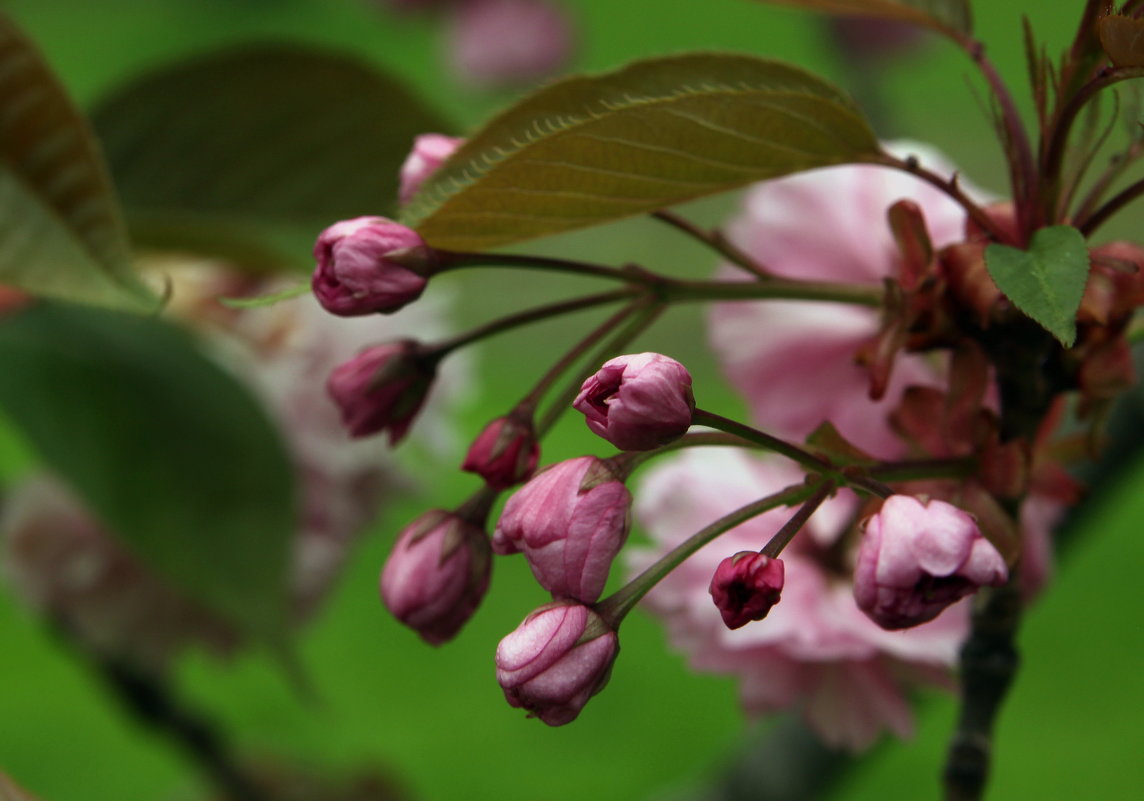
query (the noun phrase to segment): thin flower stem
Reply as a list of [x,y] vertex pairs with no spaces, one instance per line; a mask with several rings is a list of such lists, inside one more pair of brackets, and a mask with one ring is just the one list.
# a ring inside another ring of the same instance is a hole
[[664,278],[655,290],[668,302],[712,301],[799,300],[843,303],[878,308],[884,301],[882,286],[874,284],[849,284],[769,278],[761,281],[693,281]]
[[908,460],[897,462],[889,462],[867,467],[865,471],[868,476],[883,482],[897,483],[920,480],[965,478],[974,474],[979,466],[973,457],[951,459]]
[[770,278],[769,272],[766,268],[729,241],[719,229],[707,230],[701,228],[690,221],[668,210],[660,210],[652,213],[652,217],[672,226],[710,248],[747,272],[761,279]]
[[[662,302],[644,297],[634,304],[628,324],[596,351],[594,356],[588,361],[590,371],[594,371],[598,365],[617,353],[655,321],[665,308]],[[580,375],[571,380],[563,391],[553,402],[537,424],[537,433],[541,436],[552,428],[559,419],[568,409],[578,393],[586,375]]]
[[442,251],[435,251],[439,260],[436,274],[467,267],[519,267],[569,273],[606,278],[625,282],[648,283],[652,274],[632,273],[628,270],[574,260],[534,255],[497,253]]
[[597,604],[595,609],[614,629],[639,601],[660,581],[685,560],[705,545],[727,531],[754,517],[781,506],[791,506],[802,502],[813,495],[820,485],[798,484],[755,501],[725,515],[697,532],[663,556],[620,590]]
[[1085,197],[1073,214],[1074,224],[1081,226],[1086,224],[1100,200],[1115,181],[1132,162],[1144,155],[1144,139],[1138,138],[1131,143],[1126,150],[1114,156],[1100,176],[1094,180]]
[[452,351],[488,337],[519,327],[550,318],[629,298],[645,290],[635,286],[623,289],[590,295],[546,305],[501,318],[445,341],[426,346],[426,352],[437,358],[442,358]]
[[939,189],[962,207],[970,218],[995,241],[1013,244],[1009,235],[1001,229],[985,210],[969,197],[961,188],[956,175],[948,179],[924,167],[913,157],[901,159],[887,153],[869,159],[867,163],[889,167],[909,173]]
[[822,473],[834,472],[834,466],[829,462],[791,443],[744,424],[702,409],[696,409],[693,415],[692,424],[706,426],[738,436],[766,449],[783,455],[811,471]]
[[1078,228],[1085,237],[1089,237],[1100,227],[1118,212],[1144,194],[1144,178],[1131,184],[1108,200],[1086,219],[1078,224]]
[[1102,91],[1122,81],[1144,76],[1144,68],[1124,68],[1116,69],[1106,68],[1081,87],[1061,108],[1051,128],[1052,134],[1048,141],[1041,167],[1041,173],[1044,177],[1050,190],[1050,199],[1055,200],[1055,196],[1071,131],[1077,117],[1090,100]]
[[798,446],[747,425],[701,409],[696,409],[692,419],[693,425],[703,425],[736,435],[761,447],[789,458],[810,472],[816,473],[848,486],[879,497],[888,497],[895,492],[889,487],[868,475],[864,469],[849,467],[840,469],[827,460],[813,454]]
[[828,480],[820,483],[809,498],[802,504],[796,512],[768,542],[760,551],[762,555],[772,558],[777,558],[793,538],[803,527],[819,506],[837,490],[837,483]]
[[545,374],[532,389],[516,406],[516,410],[531,415],[535,410],[540,400],[556,380],[562,375],[590,349],[637,310],[645,302],[643,298],[638,298],[614,314],[583,338],[560,358]]
[[[958,34],[954,38],[976,65],[989,86],[1000,109],[1002,125],[1005,135],[1010,174],[1011,195],[1017,211],[1021,236],[1027,238],[1037,226],[1037,222],[1033,217],[1035,210],[1033,202],[1037,195],[1037,184],[1039,176],[1030,141],[1016,104],[1006,85],[985,53],[984,45],[970,36]],[[1023,245],[1024,241],[1012,244]]]

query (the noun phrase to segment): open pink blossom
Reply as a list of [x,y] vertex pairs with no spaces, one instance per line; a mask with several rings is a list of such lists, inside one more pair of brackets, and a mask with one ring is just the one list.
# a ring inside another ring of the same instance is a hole
[[571,602],[554,602],[538,609],[527,616],[517,629],[501,640],[496,650],[496,669],[497,679],[510,705],[527,710],[551,726],[565,725],[575,719],[590,698],[606,685],[619,646],[616,633],[589,607]]
[[504,555],[523,551],[538,582],[557,598],[571,598],[588,604],[597,600],[602,592],[613,560],[623,545],[629,532],[631,495],[608,462],[588,455],[555,464],[539,473],[509,498],[497,524],[492,543],[495,552]]
[[[869,400],[869,373],[855,360],[858,350],[879,330],[876,310],[831,303],[733,303],[716,304],[708,318],[711,341],[727,375],[746,397],[756,422],[778,435],[800,440],[828,419],[852,442],[880,456],[898,456],[903,449],[885,419],[908,384],[935,384],[938,378],[932,366],[918,355],[899,355],[883,400]],[[900,256],[886,220],[887,209],[899,199],[911,199],[921,208],[934,247],[950,244],[963,236],[966,216],[962,208],[934,187],[899,171],[864,165],[849,165],[822,169],[756,184],[746,194],[742,212],[728,226],[732,241],[778,276],[790,278],[876,285],[895,274]],[[915,154],[924,165],[942,175],[952,175],[955,169],[932,149],[909,143],[890,143],[887,149],[900,154]],[[720,270],[725,277],[747,276],[727,264]]]
[[1008,569],[999,552],[981,533],[973,517],[951,504],[938,500],[923,501],[908,495],[894,495],[886,499],[880,511],[866,521],[854,576],[854,597],[859,607],[879,625],[888,629],[908,628],[933,619],[948,606],[985,585],[998,586],[1007,580]]
[[[854,604],[850,576],[836,564],[853,556],[838,537],[856,512],[852,496],[841,495],[823,505],[783,554],[785,578],[782,602],[774,606],[764,620],[730,631],[708,593],[711,577],[728,552],[759,549],[790,516],[792,509],[776,509],[732,529],[685,561],[648,594],[644,605],[665,622],[672,644],[686,654],[692,669],[736,676],[743,707],[751,716],[796,709],[827,744],[854,750],[866,748],[886,729],[902,737],[910,735],[913,720],[907,694],[918,685],[949,684],[949,671],[968,626],[967,609],[960,605],[934,621],[906,631],[888,632],[870,621]],[[635,573],[716,518],[754,500],[802,481],[800,471],[777,459],[762,460],[732,449],[697,449],[679,454],[652,469],[637,492],[636,516],[651,534],[653,547],[629,550],[629,569]]]

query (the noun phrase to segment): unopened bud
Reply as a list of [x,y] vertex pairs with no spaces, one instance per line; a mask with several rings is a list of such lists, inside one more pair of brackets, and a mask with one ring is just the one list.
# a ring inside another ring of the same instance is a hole
[[323,307],[334,315],[347,316],[394,312],[420,296],[432,272],[433,252],[416,232],[405,226],[382,217],[361,217],[336,223],[321,233],[315,245],[314,254],[317,264],[312,280],[313,292]]
[[513,707],[524,708],[550,726],[564,725],[577,717],[590,698],[605,686],[619,648],[617,634],[591,609],[581,604],[569,602],[556,602],[542,607],[527,616],[517,629],[501,640],[496,651],[496,674],[508,702]]
[[751,551],[742,551],[724,559],[714,573],[709,591],[728,629],[738,629],[749,622],[763,619],[774,605],[779,602],[784,582],[784,566],[782,560]]
[[642,353],[617,357],[606,362],[597,373],[584,382],[573,406],[585,415],[587,425],[592,431],[623,450],[643,451],[659,447],[682,437],[690,427],[695,407],[690,372],[678,361],[657,353]]
[[362,437],[388,430],[391,445],[396,443],[404,437],[423,404],[435,374],[435,366],[420,356],[420,345],[412,339],[368,347],[350,360],[333,369],[327,383],[328,393],[340,408],[344,425],[353,437]]
[[380,594],[386,606],[395,617],[417,632],[429,644],[438,645],[454,637],[475,611],[488,587],[491,569],[491,551],[486,534],[479,526],[455,514],[441,510],[434,510],[424,514],[401,532],[380,576]]
[[470,447],[462,466],[463,470],[480,475],[491,488],[501,490],[506,489],[528,479],[534,472],[539,459],[540,450],[534,429],[530,420],[521,416],[512,414],[495,420],[488,424]]
[[507,500],[493,537],[493,548],[498,554],[524,553],[538,582],[557,597],[571,598],[587,603],[596,601],[602,592],[613,560],[625,542],[630,528],[631,494],[610,467],[610,463],[590,455],[557,463],[537,475]]

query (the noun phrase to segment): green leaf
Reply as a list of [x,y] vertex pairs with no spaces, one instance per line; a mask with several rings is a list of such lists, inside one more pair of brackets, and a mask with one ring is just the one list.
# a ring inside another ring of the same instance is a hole
[[986,268],[1001,291],[1015,306],[1051,333],[1068,348],[1074,343],[1076,336],[1076,315],[1084,293],[1089,269],[1089,255],[1083,235],[1076,228],[1061,225],[1042,229],[1034,234],[1027,251],[999,244],[990,244],[985,251]]
[[254,297],[238,298],[219,298],[219,302],[224,306],[237,309],[258,308],[273,305],[283,301],[299,297],[313,291],[309,281],[287,287],[279,291]]
[[762,0],[773,4],[793,6],[848,16],[873,17],[914,23],[932,28],[948,35],[969,34],[972,28],[971,12],[968,0]]
[[418,133],[446,130],[449,126],[398,83],[348,56],[300,45],[264,44],[238,47],[165,66],[125,85],[97,105],[92,120],[105,148],[135,241],[143,245],[209,254],[256,267],[309,266],[314,237],[323,228],[340,219],[370,214],[395,214],[399,170]]
[[0,282],[35,294],[136,311],[154,310],[159,302],[134,275],[127,236],[99,148],[84,118],[79,114],[37,49],[4,13],[0,12],[0,241]]
[[839,89],[794,66],[744,55],[695,54],[636,62],[615,72],[589,77],[574,77],[550,85],[525,98],[480,129],[426,183],[405,212],[405,221],[436,247],[457,249],[483,249],[623,218],[783,174],[870,157],[880,152],[873,134],[853,103]]
[[171,583],[255,636],[280,641],[286,618],[286,577],[295,521],[291,467],[278,434],[254,399],[235,380],[203,356],[184,332],[157,319],[44,302],[0,321],[0,407],[45,464],[73,486],[91,509],[133,552]]

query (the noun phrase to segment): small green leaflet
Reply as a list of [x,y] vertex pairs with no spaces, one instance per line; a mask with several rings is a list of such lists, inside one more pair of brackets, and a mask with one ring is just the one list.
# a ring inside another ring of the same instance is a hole
[[999,244],[991,244],[986,248],[985,257],[988,272],[1001,291],[1015,306],[1055,336],[1066,347],[1071,347],[1076,337],[1076,315],[1084,293],[1090,264],[1088,250],[1082,233],[1070,226],[1054,226],[1037,231],[1033,236],[1027,251]]
[[482,127],[431,177],[404,212],[403,219],[435,247],[462,250],[484,249],[613,221],[770,178],[812,168],[871,159],[881,152],[871,129],[851,100],[836,87],[795,66],[747,55],[702,53],[640,61],[616,71],[596,76],[574,77],[546,86],[517,103]]
[[972,28],[970,7],[967,0],[761,0],[773,4],[793,6],[849,16],[872,17],[915,23],[929,27],[956,38],[960,34],[969,34]]

